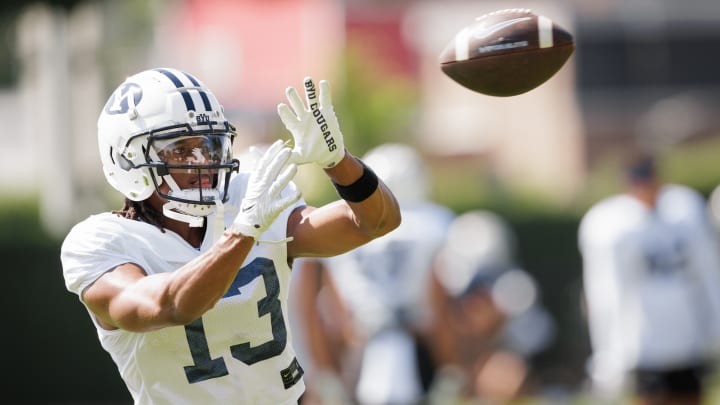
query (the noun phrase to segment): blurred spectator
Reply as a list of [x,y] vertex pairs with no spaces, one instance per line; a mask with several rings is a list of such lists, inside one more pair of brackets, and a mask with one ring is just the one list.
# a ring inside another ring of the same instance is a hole
[[627,189],[624,193],[606,198],[591,208],[582,219],[579,229],[579,245],[583,261],[586,312],[593,352],[589,364],[589,371],[595,394],[601,399],[617,401],[623,394],[631,394],[639,404],[700,405],[706,392],[704,382],[714,358],[719,335],[720,299],[720,262],[716,238],[703,197],[693,189],[682,185],[663,183],[657,171],[656,159],[651,153],[633,156],[626,169]]
[[368,152],[363,159],[393,191],[401,205],[403,220],[401,226],[393,232],[343,255],[318,261],[306,259],[297,264],[294,281],[302,286],[295,289],[294,322],[297,326],[294,331],[298,335],[300,357],[304,357],[308,389],[303,404],[332,404],[353,402],[363,404],[414,404],[420,402],[432,379],[431,349],[426,339],[430,316],[428,293],[432,266],[436,253],[443,246],[445,233],[454,215],[449,209],[428,201],[428,174],[421,155],[410,146],[399,144],[383,144]]
[[553,337],[555,324],[541,304],[536,283],[530,274],[518,267],[516,255],[516,241],[514,233],[502,217],[488,211],[476,210],[459,215],[451,225],[445,245],[439,255],[433,276],[434,342],[438,371],[430,396],[430,403],[445,404],[460,399],[484,400],[499,404],[515,400],[524,393],[530,372],[529,359],[548,346]]

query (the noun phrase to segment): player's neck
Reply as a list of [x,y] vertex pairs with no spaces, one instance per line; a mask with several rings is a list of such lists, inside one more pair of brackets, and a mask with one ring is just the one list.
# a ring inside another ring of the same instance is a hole
[[630,194],[646,206],[651,209],[655,207],[657,200],[658,194],[658,190],[655,188],[637,188],[639,189],[632,190]]
[[206,223],[201,227],[192,227],[188,224],[184,222],[171,219],[166,217],[165,224],[167,229],[176,233],[192,246],[196,248],[199,248],[204,238],[206,229]]

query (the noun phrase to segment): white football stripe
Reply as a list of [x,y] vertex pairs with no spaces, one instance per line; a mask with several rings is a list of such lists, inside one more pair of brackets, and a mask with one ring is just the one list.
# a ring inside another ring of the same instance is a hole
[[469,59],[469,47],[470,31],[467,27],[461,31],[455,36],[455,57],[457,61],[463,61]]
[[538,16],[538,24],[539,46],[541,48],[548,48],[553,46],[553,30],[552,28],[553,24],[552,20],[546,17],[542,16]]
[[522,17],[500,22],[488,27],[482,26],[473,33],[474,38],[482,39],[487,37],[502,29],[520,22],[526,21],[531,19],[531,17]]

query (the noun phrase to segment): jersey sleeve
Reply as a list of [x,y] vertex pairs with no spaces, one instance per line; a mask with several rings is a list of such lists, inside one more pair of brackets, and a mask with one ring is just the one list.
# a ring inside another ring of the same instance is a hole
[[99,216],[93,216],[73,227],[63,242],[61,249],[61,260],[66,287],[70,291],[80,296],[83,290],[103,274],[119,265],[134,261],[125,251],[122,236],[124,232],[118,224],[111,221],[101,220]]

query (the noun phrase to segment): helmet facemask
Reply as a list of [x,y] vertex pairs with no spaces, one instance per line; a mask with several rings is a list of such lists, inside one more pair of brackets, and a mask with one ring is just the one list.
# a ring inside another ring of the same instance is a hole
[[[158,194],[168,201],[163,208],[165,216],[188,223],[192,226],[202,226],[206,216],[214,212],[216,207],[227,201],[229,182],[233,171],[238,171],[240,161],[232,158],[232,143],[235,133],[232,127],[226,123],[209,122],[200,128],[185,124],[174,125],[158,129],[132,137],[129,142],[138,141],[144,143],[142,148],[146,162],[136,167],[149,167],[150,176]],[[168,187],[161,187],[162,183],[166,183]]]

